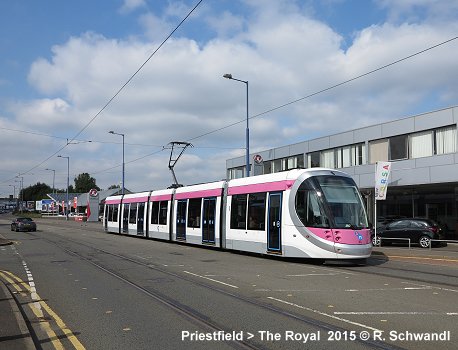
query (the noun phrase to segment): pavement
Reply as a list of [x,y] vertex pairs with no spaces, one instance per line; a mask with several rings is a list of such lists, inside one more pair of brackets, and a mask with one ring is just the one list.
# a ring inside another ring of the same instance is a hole
[[[0,279],[0,349],[6,349],[13,350],[20,349],[31,350],[36,349],[24,318],[19,309],[16,302],[12,286],[8,286],[7,282]],[[458,244],[449,242],[448,246],[429,249],[401,247],[373,247],[372,258],[388,260],[399,260],[420,262],[427,263],[434,263],[449,262],[454,264],[458,263]],[[89,227],[102,230],[100,223],[84,223],[72,221],[67,221],[66,225],[82,228]],[[0,233],[0,246],[9,245],[15,243],[3,237]],[[51,220],[45,218],[36,220],[38,221]],[[58,220],[61,225],[65,220]]]
[[[13,294],[7,285],[8,283],[2,279],[0,279],[0,349],[17,350],[31,350],[36,349],[24,318],[19,309]],[[12,242],[0,235],[0,246],[12,244]]]

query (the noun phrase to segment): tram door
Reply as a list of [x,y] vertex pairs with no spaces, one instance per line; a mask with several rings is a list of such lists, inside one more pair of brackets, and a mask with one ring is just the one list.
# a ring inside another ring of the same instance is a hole
[[177,204],[177,208],[176,229],[176,238],[180,240],[185,240],[186,238],[186,214],[187,200],[179,200]]
[[281,251],[281,213],[282,193],[278,192],[276,193],[269,193],[268,218],[268,225],[267,236],[268,246],[267,244],[268,251],[272,251],[277,252]]
[[215,224],[216,202],[216,198],[204,198],[203,205],[203,213],[202,230],[203,228],[202,235],[202,241],[208,243],[215,243]]
[[137,218],[137,235],[143,235],[144,233],[144,213],[145,203],[138,203]]
[[130,206],[131,205],[125,204],[124,203],[123,216],[123,230],[122,230],[124,233],[128,233],[129,218]]

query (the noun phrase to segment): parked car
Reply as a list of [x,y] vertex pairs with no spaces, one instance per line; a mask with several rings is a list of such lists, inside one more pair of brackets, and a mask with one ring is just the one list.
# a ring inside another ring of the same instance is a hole
[[438,224],[434,221],[429,219],[411,218],[397,219],[389,223],[384,227],[377,231],[377,242],[373,236],[373,244],[376,245],[402,242],[407,244],[409,238],[411,243],[418,244],[423,248],[429,248],[431,244],[431,240],[435,240],[442,239],[443,237],[442,231]]
[[28,217],[19,217],[15,219],[14,219],[12,223],[11,224],[11,231],[17,231],[15,232],[24,231],[36,231],[37,229],[36,223],[30,218]]

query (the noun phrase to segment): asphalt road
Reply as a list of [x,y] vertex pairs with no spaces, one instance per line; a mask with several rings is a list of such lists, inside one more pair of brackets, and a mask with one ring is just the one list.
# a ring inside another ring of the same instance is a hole
[[322,349],[452,349],[458,339],[458,252],[436,258],[430,256],[426,250],[411,250],[408,257],[384,247],[363,266],[338,263],[315,264],[296,260],[273,259],[103,233],[99,223],[85,224],[44,219],[38,219],[38,232],[18,233],[9,231],[9,217],[0,216],[0,234],[16,243],[0,247],[0,271],[16,285],[15,296],[33,332],[35,344],[42,349],[209,349],[303,349],[307,348]]

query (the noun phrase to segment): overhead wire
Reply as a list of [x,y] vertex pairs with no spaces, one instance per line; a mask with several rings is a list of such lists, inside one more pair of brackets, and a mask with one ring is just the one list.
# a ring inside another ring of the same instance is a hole
[[[351,78],[312,93],[302,97],[272,108],[262,112],[248,117],[249,120],[260,117],[272,112],[310,98],[345,85],[349,83],[387,68],[439,47],[458,39],[458,35],[447,40],[424,49],[374,69]],[[222,127],[202,134],[186,140],[188,142],[213,134],[239,124],[247,122],[245,117],[244,119],[231,123]],[[160,150],[130,161],[129,164],[159,153],[163,150]],[[121,165],[116,166],[105,170],[111,170],[120,167]],[[103,170],[92,174],[96,174],[104,172]],[[237,149],[245,149],[243,148],[234,148]]]
[[[100,115],[126,87],[170,38],[196,9],[201,4],[203,0],[199,0],[196,4],[165,39],[161,43],[153,52],[105,104],[78,133],[69,140],[67,138],[67,143],[47,158],[27,171],[19,174],[19,176],[26,174],[40,166],[59,153],[69,145],[73,141],[77,141],[76,138],[84,132]],[[326,92],[342,86],[354,81],[382,70],[444,45],[458,39],[458,36],[452,38],[417,52],[354,77],[299,98],[248,117],[248,119],[252,119],[260,117],[275,111]],[[239,124],[246,122],[246,118],[237,121],[216,129],[209,131],[186,140],[187,142],[195,140],[218,132]],[[132,160],[126,163],[132,163],[162,152],[163,149]],[[94,174],[100,173],[117,168],[121,165],[96,172]],[[30,132],[31,134],[59,138],[51,135]],[[221,148],[224,149],[244,149],[242,148]],[[15,178],[0,182],[3,183],[13,180]],[[199,148],[218,148],[216,147],[196,147]],[[8,129],[12,131],[24,132],[19,130]],[[164,147],[162,146],[152,145],[155,147]]]
[[[20,172],[18,176],[24,175],[39,167],[58,154],[68,146],[69,142],[73,141],[87,129],[113,101],[125,88],[144,67],[151,59],[163,46],[181,26],[198,7],[204,0],[199,0],[196,4],[179,23],[170,33],[140,66],[120,88],[116,92],[105,104],[90,120],[85,126],[64,145],[44,160],[39,163],[28,170],[24,172]],[[15,177],[12,178],[1,182],[2,183],[12,181]]]
[[[344,81],[312,93],[302,97],[283,104],[254,115],[248,117],[248,119],[253,119],[283,108],[304,100],[318,95],[331,90],[347,84],[356,80],[364,77],[399,63],[436,48],[451,42],[458,39],[458,36],[457,36],[427,48],[405,57],[384,65],[377,68],[354,77]],[[189,139],[186,141],[189,142],[197,139],[223,130],[239,124],[246,122],[246,118],[232,123],[222,127],[202,134]]]

